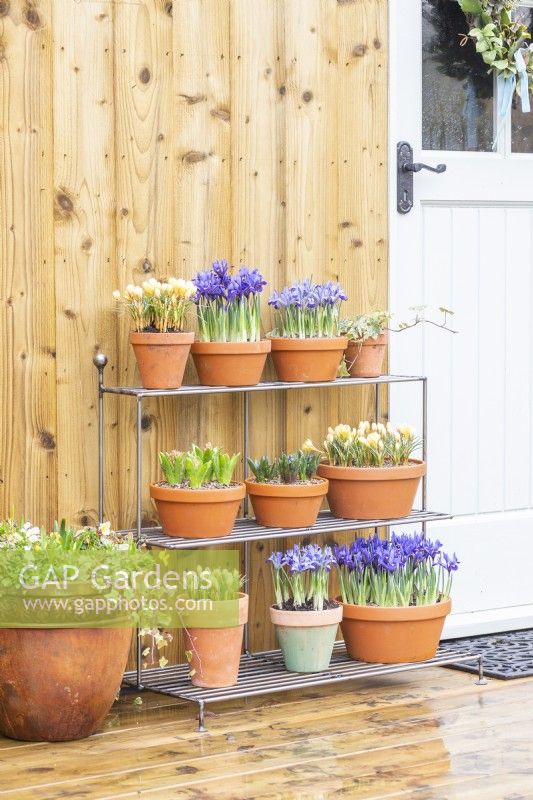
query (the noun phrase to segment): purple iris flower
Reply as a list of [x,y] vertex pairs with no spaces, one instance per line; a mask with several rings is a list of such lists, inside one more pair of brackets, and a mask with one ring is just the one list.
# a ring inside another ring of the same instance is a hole
[[227,302],[238,301],[242,298],[262,292],[266,282],[257,269],[244,266],[240,268],[238,274],[231,274],[227,260],[213,261],[211,269],[204,271],[198,272],[193,281],[197,289],[196,302],[200,302],[201,298],[207,301],[214,301],[221,299]]
[[276,310],[289,307],[313,309],[322,306],[331,306],[335,305],[341,301],[347,300],[347,295],[338,283],[330,282],[323,284],[313,284],[309,278],[307,278],[290,286],[285,288],[280,292],[274,291],[269,300],[269,305],[273,306]]
[[445,553],[443,553],[441,558],[440,565],[444,567],[449,573],[457,571],[460,563],[455,553],[451,556]]
[[280,569],[283,564],[283,553],[279,552],[273,552],[266,562],[270,562],[275,569]]

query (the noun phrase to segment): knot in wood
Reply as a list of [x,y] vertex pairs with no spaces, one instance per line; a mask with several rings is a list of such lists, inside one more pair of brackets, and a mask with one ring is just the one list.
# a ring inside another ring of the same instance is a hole
[[49,451],[54,450],[56,446],[55,439],[54,435],[50,432],[46,430],[40,430],[38,435],[39,439],[39,443],[42,448]]
[[25,11],[25,19],[28,26],[29,27],[34,30],[38,29],[42,24],[40,16],[36,8],[32,6],[28,6]]
[[195,151],[188,151],[183,157],[183,161],[188,164],[194,164],[203,161],[207,159],[207,155],[205,152]]
[[150,82],[151,78],[151,73],[147,66],[140,70],[139,77],[139,79],[141,83],[146,85]]
[[361,57],[365,55],[368,49],[368,47],[365,43],[362,43],[355,45],[352,50],[352,56],[357,57]]

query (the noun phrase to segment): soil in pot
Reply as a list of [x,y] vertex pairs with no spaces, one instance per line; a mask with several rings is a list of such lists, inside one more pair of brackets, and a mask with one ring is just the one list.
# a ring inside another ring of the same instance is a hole
[[173,487],[163,483],[151,483],[150,494],[156,505],[163,532],[166,536],[189,538],[211,538],[227,536],[232,531],[239,509],[240,504],[246,493],[245,483],[235,483],[228,487],[207,487],[199,489],[191,489],[187,487]]
[[207,386],[241,386],[256,385],[260,380],[265,364],[267,356],[271,348],[270,341],[266,339],[258,342],[195,342],[192,346],[191,351],[201,384]]
[[253,479],[249,479],[245,482],[254,512],[258,524],[266,527],[301,528],[311,527],[316,521],[322,501],[328,489],[328,481],[323,479],[317,479],[306,482],[297,482],[293,484],[286,484],[278,482],[258,483]]
[[181,387],[188,356],[194,339],[194,333],[161,333],[155,332],[130,332],[130,341],[135,353],[143,387],[149,389],[172,389]]
[[271,621],[275,625],[278,642],[282,653],[286,669],[291,672],[306,673],[320,672],[328,669],[336,637],[338,625],[342,617],[342,606],[329,600],[328,607],[322,611],[306,610],[296,610],[285,607],[281,609],[274,606],[270,608]]
[[332,381],[336,379],[339,366],[348,342],[346,337],[339,336],[331,338],[320,338],[298,339],[275,337],[270,338],[272,349],[272,358],[279,380],[285,382],[313,382]]
[[[248,594],[239,594],[238,625],[234,627],[222,628],[183,628],[183,638],[185,650],[191,655],[189,663],[192,683],[196,686],[207,688],[220,688],[232,686],[237,683],[243,638],[244,625],[248,618]],[[216,603],[233,601],[212,601]]]
[[451,612],[451,599],[443,602],[425,606],[393,607],[362,606],[343,604],[343,616],[341,627],[348,654],[355,660],[373,663],[404,663],[424,661],[433,658],[436,654],[446,616]]
[[379,377],[382,373],[383,365],[387,343],[387,335],[386,333],[379,336],[375,339],[371,338],[361,343],[353,340],[349,341],[345,353],[345,361],[347,369],[351,377],[362,378]]
[[69,741],[88,737],[100,728],[114,701],[120,687],[128,656],[132,637],[132,628],[88,628],[80,629],[0,629],[0,732],[7,737],[24,741]]
[[370,520],[400,518],[406,516],[411,512],[420,480],[427,470],[424,462],[413,459],[407,465],[384,467],[339,467],[321,463],[318,469],[318,475],[329,480],[329,487],[327,497],[332,515],[336,518]]

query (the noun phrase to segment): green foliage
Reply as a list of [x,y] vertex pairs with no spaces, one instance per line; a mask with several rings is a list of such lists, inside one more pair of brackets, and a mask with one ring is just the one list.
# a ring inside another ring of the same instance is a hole
[[352,318],[346,319],[341,322],[340,330],[342,335],[346,335],[350,339],[361,343],[371,338],[376,339],[386,331],[391,315],[388,311],[378,310],[373,312],[357,315]]
[[255,478],[258,483],[267,483],[275,480],[278,476],[278,465],[277,461],[271,461],[267,456],[263,456],[256,460],[249,458],[247,460],[248,465]]
[[193,489],[198,489],[210,482],[224,486],[230,485],[241,453],[230,455],[224,452],[219,448],[208,444],[202,449],[194,443],[189,452],[174,451],[159,453],[159,459],[165,482],[172,486],[187,486]]
[[[466,15],[472,27],[461,43],[465,45],[469,37],[475,42],[476,52],[480,55],[491,72],[509,79],[517,74],[517,68],[514,57],[517,50],[525,46],[527,42],[531,37],[526,25],[513,18],[513,12],[519,8],[519,0],[458,0],[460,7]],[[533,78],[533,63],[527,63],[528,76],[531,84]]]
[[299,479],[299,453],[286,454],[282,453],[278,460],[279,475],[281,483],[288,484],[296,483]]
[[362,314],[343,320],[340,327],[340,333],[359,344],[371,339],[376,339],[387,330],[397,332],[410,329],[424,323],[447,330],[452,333],[457,332],[448,327],[448,318],[454,315],[453,311],[442,306],[437,309],[443,316],[441,322],[426,318],[426,306],[411,306],[409,310],[415,315],[408,321],[399,322],[397,328],[388,327],[393,315],[387,311],[379,310]]
[[33,526],[28,522],[7,519],[0,522],[0,550],[3,556],[0,560],[0,587],[4,590],[9,587],[21,588],[20,575],[24,566],[31,565],[36,575],[45,576],[50,566],[54,568],[56,574],[60,574],[65,564],[71,569],[74,565],[79,571],[79,585],[90,580],[95,565],[101,562],[106,564],[110,573],[118,569],[141,569],[152,564],[146,550],[139,549],[132,535],[120,534],[112,530],[109,522],[102,523],[96,527],[70,528],[64,521],[57,523],[52,531]]
[[309,452],[299,450],[289,454],[283,453],[276,459],[271,460],[264,456],[257,460],[248,459],[248,465],[255,478],[257,483],[278,482],[284,484],[293,484],[298,481],[305,482],[310,481],[316,476],[316,472],[322,456],[319,451]]
[[173,451],[169,452],[159,452],[159,461],[166,482],[173,486],[183,484],[185,477],[185,459],[187,454],[179,451]]
[[209,571],[199,565],[196,570],[187,572],[185,582],[185,593],[188,598],[196,600],[209,600],[213,601],[230,600],[237,600],[244,583],[244,578],[237,569],[216,568]]

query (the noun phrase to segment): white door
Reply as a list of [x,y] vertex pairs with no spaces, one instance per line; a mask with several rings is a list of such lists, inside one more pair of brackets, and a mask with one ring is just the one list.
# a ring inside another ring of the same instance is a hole
[[[413,305],[444,306],[456,311],[453,322],[459,333],[455,336],[428,326],[390,336],[391,372],[428,375],[429,403],[428,504],[431,509],[452,512],[455,520],[431,525],[428,531],[442,540],[450,551],[456,551],[462,563],[455,582],[454,611],[444,632],[452,636],[533,626],[533,112],[525,115],[517,107],[503,126],[497,117],[494,82],[471,44],[460,48],[460,36],[469,28],[456,0],[390,0],[390,141],[391,252],[390,275],[390,307],[399,321]],[[415,162],[447,165],[446,173],[438,174],[423,170],[413,175],[414,205],[407,215],[396,211],[396,144],[403,139],[413,145]],[[391,419],[419,424],[421,407],[416,388],[410,385],[391,389]],[[533,3],[525,3],[519,12],[533,24]]]

